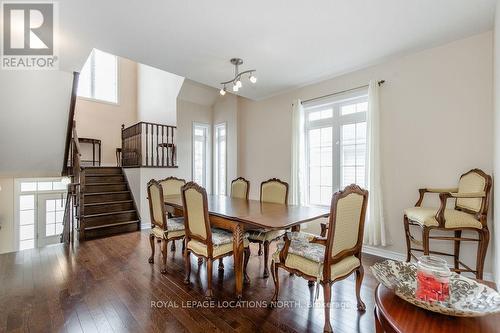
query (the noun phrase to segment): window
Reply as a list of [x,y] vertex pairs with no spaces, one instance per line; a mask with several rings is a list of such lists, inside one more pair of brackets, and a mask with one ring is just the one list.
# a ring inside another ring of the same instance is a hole
[[226,124],[224,123],[215,126],[215,146],[214,185],[215,194],[222,195],[226,195],[226,136]]
[[206,188],[207,188],[209,184],[208,181],[210,173],[209,172],[209,146],[210,134],[209,132],[210,128],[208,124],[193,123],[193,181]]
[[117,57],[111,54],[95,49],[94,49],[87,60],[80,74],[78,88],[78,96],[95,100],[117,104],[118,102],[118,64]]
[[306,197],[309,204],[329,205],[333,193],[350,184],[354,183],[366,188],[366,166],[365,168],[367,136],[366,117],[368,106],[366,89],[346,95],[338,96],[334,99],[318,101],[304,105],[305,113],[306,166],[306,182],[307,192]]

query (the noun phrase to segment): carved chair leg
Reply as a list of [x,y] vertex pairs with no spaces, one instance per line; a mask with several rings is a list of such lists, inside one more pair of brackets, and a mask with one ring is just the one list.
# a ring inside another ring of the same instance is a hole
[[155,238],[153,234],[150,234],[149,237],[151,249],[151,255],[149,259],[148,260],[149,263],[153,264],[154,262],[155,249],[155,245],[154,240]]
[[184,238],[182,240],[182,252],[185,253],[186,246],[186,242]]
[[408,219],[406,215],[404,215],[404,225],[406,241],[407,249],[407,254],[406,261],[409,262],[411,261],[411,236],[410,232],[409,223]]
[[429,255],[429,236],[430,230],[428,227],[424,226],[423,227],[422,233],[423,251],[424,255]]
[[321,223],[320,225],[321,229],[320,236],[322,237],[326,237],[327,228],[327,224],[325,223]]
[[258,256],[261,256],[262,254],[262,243],[259,242],[258,244],[259,244]]
[[244,272],[244,283],[248,284],[249,282],[250,284],[250,279],[247,273],[247,267],[249,260],[251,252],[249,247],[245,247],[247,248],[244,248],[244,268],[243,266]]
[[175,240],[172,240],[171,245],[171,251],[174,252],[176,251],[176,247]]
[[489,230],[485,228],[481,229],[483,230],[478,230],[479,238],[477,257],[476,270],[477,271],[476,276],[477,279],[483,279],[484,262],[485,260],[488,245],[490,236],[489,234]]
[[364,274],[364,270],[362,265],[355,271],[356,279],[356,284],[355,288],[356,288],[357,307],[358,311],[365,311],[366,307],[364,303],[361,299],[360,292],[361,287]]
[[325,319],[324,328],[324,332],[333,332],[333,330],[330,321],[330,312],[331,292],[331,285],[329,282],[325,282],[324,284],[323,282],[324,300],[324,313]]
[[203,258],[202,257],[198,257],[197,262],[198,262],[198,266],[201,266],[203,263]]
[[274,260],[272,260],[271,265],[271,271],[273,280],[275,287],[275,289],[271,302],[277,302],[278,297],[279,293],[279,282],[278,269],[279,267],[275,264]]
[[166,265],[167,261],[167,255],[168,241],[165,239],[163,239],[162,242],[162,264],[161,273],[166,275],[167,271]]
[[211,299],[213,298],[212,281],[212,273],[213,259],[211,258],[206,258],[207,264],[207,289],[205,297],[207,299]]
[[219,262],[218,269],[220,271],[224,271],[224,267],[223,258],[219,258]]
[[[459,269],[459,263],[460,249],[461,241],[459,240],[454,240],[454,267],[455,269]],[[457,230],[454,232],[455,238],[460,238],[462,234],[462,232],[461,230]],[[459,273],[460,275],[460,272],[456,272]]]
[[270,242],[269,241],[265,241],[263,245],[264,249],[264,272],[263,276],[264,278],[268,278],[269,276],[268,262],[269,254],[269,246]]
[[191,267],[190,258],[191,257],[190,252],[191,251],[187,250],[185,252],[185,277],[184,282],[185,284],[189,284],[190,280]]

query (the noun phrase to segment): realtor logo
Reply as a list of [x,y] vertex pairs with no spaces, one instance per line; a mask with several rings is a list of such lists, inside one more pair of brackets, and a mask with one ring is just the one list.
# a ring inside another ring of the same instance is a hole
[[56,52],[56,25],[57,3],[51,2],[2,2],[3,34],[1,69],[10,69],[26,70],[35,69],[58,69],[58,58]]

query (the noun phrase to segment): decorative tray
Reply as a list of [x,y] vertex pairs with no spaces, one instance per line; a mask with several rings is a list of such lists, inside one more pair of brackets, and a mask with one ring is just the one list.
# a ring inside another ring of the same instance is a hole
[[483,284],[455,273],[452,273],[450,280],[450,297],[448,301],[442,301],[426,302],[415,297],[415,292],[417,287],[416,274],[417,269],[415,264],[411,263],[391,260],[385,260],[385,261],[377,263],[370,267],[372,272],[378,281],[386,287],[394,291],[397,296],[412,304],[430,311],[452,316],[463,317],[476,317],[500,312],[500,294],[496,291]]

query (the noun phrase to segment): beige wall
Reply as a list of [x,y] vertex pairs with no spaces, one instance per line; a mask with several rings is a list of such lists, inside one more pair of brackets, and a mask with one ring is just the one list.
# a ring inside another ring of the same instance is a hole
[[[102,147],[102,159],[103,165],[116,166],[116,160],[115,153],[117,147],[121,147],[121,125],[129,126],[137,122],[137,64],[127,59],[119,58],[119,102],[117,105],[78,98],[76,108],[76,119],[78,136],[88,138],[101,139]],[[87,145],[82,145],[83,154],[83,158],[87,159],[91,158],[91,151]]]
[[[489,32],[358,71],[257,102],[241,99],[239,106],[239,173],[251,181],[251,198],[258,198],[258,183],[273,176],[290,181],[291,137],[291,103],[295,98],[307,99],[366,84],[371,79],[385,79],[386,83],[381,89],[381,150],[383,169],[383,190],[388,227],[394,243],[386,249],[403,254],[406,248],[403,231],[402,218],[403,209],[413,205],[417,198],[417,189],[426,186],[449,186],[456,185],[459,175],[476,166],[491,174],[493,166],[492,151],[493,147],[492,62],[492,33]],[[475,249],[466,247],[463,252],[467,262],[475,263],[474,257]],[[488,253],[486,271],[491,273],[491,261]]]
[[9,252],[14,250],[14,203],[14,178],[0,178],[0,188],[1,186],[0,195],[0,253]]
[[494,99],[495,103],[494,136],[494,176],[496,181],[494,181],[494,192],[498,194],[494,198],[494,202],[493,206],[494,210],[494,222],[493,226],[494,252],[492,256],[496,281],[497,284],[500,284],[500,193],[500,181],[497,180],[500,168],[500,2],[497,2],[495,21],[494,42]]

